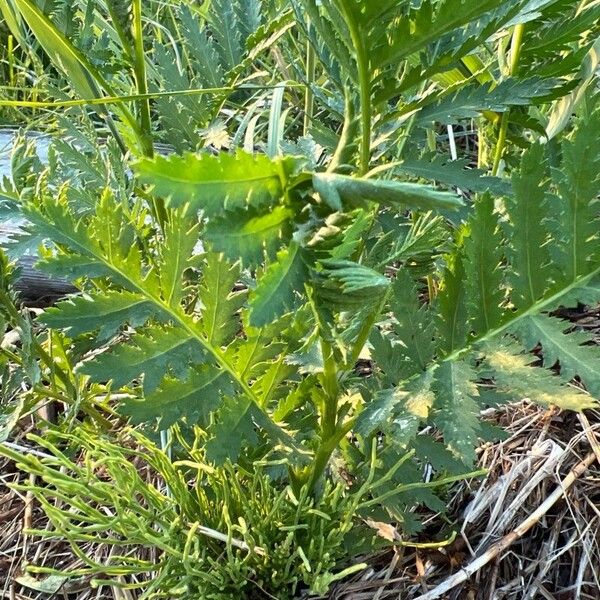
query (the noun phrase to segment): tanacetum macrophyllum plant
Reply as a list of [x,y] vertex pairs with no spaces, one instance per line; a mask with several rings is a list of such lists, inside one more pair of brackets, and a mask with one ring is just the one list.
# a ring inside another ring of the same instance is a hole
[[[362,499],[351,506],[356,516],[395,520],[407,533],[414,529],[413,506],[420,501],[439,511],[445,506],[430,490],[472,470],[477,442],[497,433],[478,419],[481,408],[517,397],[576,411],[591,407],[600,391],[599,352],[584,334],[556,316],[557,307],[600,300],[600,241],[598,237],[598,196],[600,192],[600,113],[581,64],[592,50],[598,20],[580,3],[514,0],[509,2],[294,0],[290,3],[264,2],[264,12],[278,17],[258,38],[279,40],[304,89],[304,123],[295,122],[285,139],[284,95],[300,101],[297,84],[279,84],[270,94],[268,126],[263,133],[254,114],[262,106],[255,87],[214,85],[211,108],[230,116],[236,103],[249,102],[232,138],[246,149],[198,148],[193,109],[183,100],[175,107],[143,83],[163,68],[146,68],[139,2],[121,24],[112,2],[110,16],[124,48],[131,41],[127,73],[137,84],[133,113],[123,101],[113,115],[99,109],[99,118],[119,120],[115,140],[103,151],[90,144],[105,169],[93,172],[81,144],[59,145],[45,172],[31,157],[5,194],[5,205],[30,223],[19,244],[43,243],[39,267],[53,275],[67,276],[82,290],[43,312],[37,319],[61,345],[67,378],[75,391],[91,386],[119,396],[117,411],[148,436],[161,434],[176,456],[183,446],[202,445],[202,461],[253,477],[257,466],[295,498],[316,503],[338,493],[333,481]],[[238,29],[223,36],[227,3],[213,1],[195,46],[227,66],[230,83],[251,67],[265,46],[250,35],[243,53]],[[438,124],[463,124],[465,119],[479,119],[479,169],[466,169],[466,160],[451,161],[437,151]],[[43,46],[53,21],[29,0],[18,0],[19,11]],[[190,135],[178,147],[197,151],[155,155],[151,136],[166,135],[165,123]],[[113,158],[130,139],[131,173]],[[424,485],[421,468],[428,462],[440,476]],[[574,12],[573,26],[562,32],[562,11]],[[62,34],[52,37],[65,53],[73,44]],[[95,94],[112,104],[110,82]],[[569,47],[579,60],[556,60]],[[248,2],[254,13],[262,24],[261,3]],[[70,58],[94,75],[77,51]],[[578,110],[576,123],[559,112]],[[231,22],[244,29],[239,9]]]

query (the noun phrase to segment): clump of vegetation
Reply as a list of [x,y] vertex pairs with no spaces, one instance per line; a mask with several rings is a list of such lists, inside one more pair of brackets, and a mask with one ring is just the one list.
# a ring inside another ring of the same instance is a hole
[[[142,434],[125,430],[114,440],[81,427],[73,434],[52,431],[48,436],[31,438],[54,458],[23,456],[4,447],[2,452],[14,459],[19,467],[39,477],[40,486],[22,485],[15,489],[32,492],[53,523],[53,529],[31,531],[36,536],[53,539],[59,536],[69,541],[84,566],[69,574],[73,577],[92,577],[90,585],[97,586],[123,576],[136,578],[145,598],[208,598],[213,599],[262,597],[270,592],[281,598],[294,598],[302,588],[322,595],[334,581],[364,568],[364,564],[351,564],[351,556],[370,547],[357,531],[352,532],[356,511],[373,484],[369,483],[350,496],[342,483],[327,483],[317,499],[304,492],[297,497],[289,486],[276,486],[267,472],[272,466],[257,463],[251,472],[229,464],[217,469],[205,461],[202,446],[205,434],[198,430],[189,437],[174,429],[181,455],[175,462]],[[91,542],[100,547],[113,548],[99,561],[83,550]],[[32,568],[36,572],[56,574],[51,568]],[[348,546],[348,534],[359,544]]]
[[[597,14],[580,2],[364,2],[357,0],[269,2],[214,2],[147,13],[141,2],[86,3],[69,24],[31,0],[17,0],[15,12],[53,62],[57,82],[69,76],[69,99],[49,100],[31,106],[79,110],[77,128],[62,117],[57,122],[66,138],[53,140],[47,167],[29,146],[15,154],[13,179],[2,190],[5,213],[24,217],[28,224],[9,251],[40,247],[39,267],[54,276],[68,276],[81,291],[45,310],[34,324],[19,311],[6,261],[2,303],[6,324],[21,330],[22,355],[5,354],[28,387],[15,403],[18,416],[51,398],[69,408],[51,442],[36,438],[56,459],[44,461],[0,449],[50,485],[32,488],[60,534],[77,545],[99,527],[111,526],[111,543],[156,548],[156,559],[119,556],[114,570],[91,563],[90,568],[108,575],[160,572],[152,583],[121,583],[160,596],[271,593],[291,598],[302,585],[319,594],[346,572],[347,540],[352,525],[371,518],[394,522],[404,535],[415,531],[414,505],[445,506],[431,491],[472,472],[477,442],[498,435],[478,419],[482,408],[518,397],[577,411],[594,405],[599,386],[597,348],[553,313],[559,306],[600,300],[600,240],[597,233],[600,186],[600,112],[590,69],[598,26]],[[479,128],[478,169],[457,158],[453,128],[448,128],[451,159],[439,150],[440,125],[460,125],[476,117]],[[107,437],[116,416],[141,427],[130,433],[139,449]],[[135,469],[138,458],[167,486],[162,491]],[[200,526],[223,532],[225,541],[201,535]],[[171,144],[172,154],[156,155],[156,141]],[[422,482],[427,463],[437,472],[432,481]],[[573,14],[572,28],[560,29],[566,11]],[[48,499],[52,495],[75,510],[56,508]],[[537,364],[529,351],[541,345],[543,360]],[[143,436],[161,437],[161,450]],[[585,389],[568,384],[577,375]],[[356,366],[368,359],[367,374]]]

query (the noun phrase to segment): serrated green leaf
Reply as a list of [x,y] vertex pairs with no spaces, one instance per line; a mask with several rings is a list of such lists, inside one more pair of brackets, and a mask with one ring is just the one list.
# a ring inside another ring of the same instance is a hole
[[351,261],[337,260],[323,260],[322,264],[324,268],[323,272],[327,274],[330,279],[335,279],[339,284],[341,292],[345,294],[350,294],[367,290],[386,289],[390,284],[390,280],[384,275],[370,268]]
[[489,192],[499,195],[507,195],[511,193],[511,188],[509,183],[500,178],[487,175],[480,169],[467,168],[470,159],[451,160],[441,155],[435,154],[415,159],[405,159],[396,169],[402,172],[431,181],[436,181],[462,189],[480,193]]
[[207,153],[165,157],[159,156],[153,159],[143,159],[133,166],[141,182],[153,185],[155,194],[167,198],[169,206],[176,208],[187,205],[193,210],[202,210],[206,216],[212,217],[221,215],[225,212],[253,207],[258,208],[275,204],[282,198],[286,184],[286,174],[293,169],[293,159],[271,159],[263,155],[251,155],[240,151],[234,155],[222,153],[216,156]]
[[475,448],[480,432],[479,415],[480,409],[477,386],[473,383],[477,378],[476,373],[466,362],[455,362],[443,361],[435,372],[432,387],[436,398],[433,416],[433,420],[443,433],[445,443],[458,458],[467,463],[474,462],[475,458]]
[[533,357],[529,354],[523,354],[518,346],[509,343],[499,344],[487,348],[486,363],[492,370],[497,384],[501,391],[509,394],[516,399],[526,398],[541,405],[548,406],[555,405],[562,409],[580,411],[597,406],[596,402],[592,397],[575,387],[564,384],[560,378],[546,369],[531,367]]
[[209,414],[218,408],[222,397],[230,395],[233,391],[232,383],[227,374],[215,367],[208,365],[202,365],[191,370],[189,377],[184,380],[168,378],[164,379],[158,388],[150,393],[143,400],[127,401],[120,407],[123,414],[130,416],[134,423],[141,423],[158,420],[162,429],[166,429],[181,419],[186,419],[189,424],[198,423],[205,427],[208,421]]
[[567,379],[572,379],[575,375],[579,376],[590,393],[596,396],[600,396],[600,348],[595,345],[583,345],[593,342],[593,338],[581,331],[564,332],[573,325],[559,319],[543,315],[525,317],[513,332],[529,349],[533,349],[538,343],[542,344],[544,365],[550,369],[556,362],[560,360],[561,376]]
[[240,274],[239,265],[233,265],[227,262],[222,254],[214,253],[207,253],[202,274],[202,280],[199,289],[199,298],[202,304],[201,328],[208,342],[218,347],[228,345],[234,338],[241,326],[239,317],[235,315],[246,301],[247,291],[234,291],[234,286],[238,282]]
[[198,74],[203,85],[207,87],[218,87],[222,85],[224,80],[224,73],[223,66],[219,59],[214,43],[207,28],[201,25],[198,18],[187,4],[182,4],[178,7],[180,15],[181,31],[183,35],[183,42],[187,49],[194,67],[194,72]]
[[474,118],[480,115],[484,111],[504,112],[509,106],[528,106],[536,103],[536,99],[548,100],[560,87],[561,82],[557,80],[545,79],[537,77],[526,79],[506,78],[497,85],[493,84],[487,86],[479,84],[460,88],[454,95],[446,97],[433,104],[423,108],[418,115],[418,122],[425,124],[435,121],[445,124],[452,124],[461,119]]
[[546,165],[544,147],[536,143],[523,156],[520,168],[512,177],[514,196],[506,198],[505,205],[510,221],[507,236],[509,243],[507,249],[509,262],[511,267],[510,280],[513,289],[512,300],[516,307],[521,309],[530,306],[543,296],[550,284],[550,269],[548,247],[548,233],[545,221],[547,216],[544,184],[546,177]]
[[281,246],[289,242],[292,231],[292,222],[293,212],[285,206],[276,206],[267,213],[256,212],[251,210],[232,212],[227,216],[213,220],[207,225],[206,234],[206,239],[215,251],[224,253],[228,259],[234,261],[241,260],[243,265],[253,267],[261,264],[265,259],[273,259]]
[[417,287],[408,272],[404,269],[399,271],[392,287],[393,294],[390,304],[395,320],[394,331],[403,348],[402,349],[406,362],[410,365],[408,376],[426,369],[433,357],[435,350],[435,330],[431,314],[428,305],[419,302]]
[[36,268],[50,276],[61,278],[61,277],[71,281],[85,277],[93,278],[106,276],[110,274],[110,269],[93,258],[77,254],[56,254],[58,255],[45,257],[36,263]]
[[80,372],[91,377],[94,381],[103,382],[112,381],[114,388],[120,388],[140,376],[144,375],[143,384],[145,393],[149,393],[157,387],[165,375],[170,371],[180,375],[187,372],[192,361],[199,363],[204,356],[203,348],[194,340],[187,336],[183,330],[176,328],[161,329],[155,328],[134,335],[130,343],[120,345],[85,362],[79,368]]
[[436,190],[432,187],[418,184],[385,180],[366,179],[326,173],[318,173],[313,175],[313,184],[316,191],[333,207],[360,207],[369,202],[376,202],[397,208],[401,206],[422,210],[457,210],[463,206],[462,200],[455,194]]
[[278,359],[285,351],[287,344],[282,341],[283,332],[290,323],[290,318],[284,317],[262,327],[257,328],[244,321],[245,340],[236,340],[228,349],[234,358],[235,366],[243,380],[254,380],[261,376],[271,362]]
[[553,245],[553,257],[560,271],[559,278],[568,282],[588,273],[600,263],[599,223],[600,167],[600,111],[596,111],[589,117],[579,123],[572,138],[562,141],[562,161],[559,169],[553,169],[553,178],[556,182],[560,197],[553,206],[556,211],[551,220],[553,234],[559,243]]
[[252,403],[244,397],[225,397],[216,416],[216,422],[211,428],[212,438],[206,443],[206,456],[208,460],[218,465],[222,464],[228,460],[237,461],[241,449],[244,443],[256,443],[256,433],[252,417]]
[[365,436],[370,435],[380,428],[387,432],[391,437],[390,441],[395,444],[406,446],[417,434],[420,424],[426,421],[434,401],[434,396],[430,388],[431,378],[427,374],[403,388],[391,388],[378,391],[373,399],[369,402],[358,416],[355,429],[358,434]]
[[401,60],[425,48],[429,44],[441,38],[444,34],[460,28],[477,19],[501,5],[500,0],[486,0],[476,3],[461,1],[445,0],[441,2],[433,2],[427,0],[415,6],[410,14],[410,18],[398,19],[392,32],[394,36],[388,39],[384,38],[389,44],[382,44],[373,58],[376,65],[396,64]]
[[272,322],[285,313],[294,309],[299,303],[301,294],[304,290],[304,285],[308,276],[308,267],[304,250],[297,243],[292,243],[288,248],[278,252],[277,261],[271,264],[259,280],[257,286],[250,294],[250,323],[257,328]]
[[442,351],[448,354],[465,345],[468,331],[465,289],[465,278],[463,248],[458,247],[453,254],[447,257],[441,289],[438,295],[438,312],[437,327],[439,334],[439,346]]
[[141,295],[125,291],[106,291],[106,292],[69,298],[45,310],[39,319],[43,323],[50,328],[64,329],[69,336],[74,337],[83,333],[99,330],[98,336],[100,340],[107,340],[119,330],[126,323],[133,327],[142,326],[156,311],[156,307]]
[[501,306],[504,296],[502,288],[503,274],[501,269],[502,253],[502,239],[498,225],[498,219],[494,211],[494,200],[491,195],[486,194],[477,198],[473,215],[469,222],[469,234],[465,241],[465,273],[466,301],[470,325],[476,335],[483,333],[494,328],[500,323],[503,313]]
[[375,328],[372,332],[369,339],[371,346],[370,355],[380,371],[383,378],[387,385],[392,386],[409,377],[414,372],[415,366],[411,363],[407,361],[405,349],[402,343],[392,340],[392,336],[383,334],[379,329]]
[[159,276],[162,296],[165,302],[172,308],[177,308],[180,304],[185,293],[183,278],[185,270],[191,266],[191,258],[198,239],[198,224],[186,217],[183,211],[173,211],[168,222],[164,228],[164,239],[161,245],[160,266]]

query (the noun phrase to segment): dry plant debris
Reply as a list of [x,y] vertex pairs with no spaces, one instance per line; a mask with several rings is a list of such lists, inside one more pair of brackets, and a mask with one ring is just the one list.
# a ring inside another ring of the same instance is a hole
[[[450,503],[450,516],[461,530],[452,545],[431,550],[400,548],[397,552],[379,557],[370,570],[334,590],[329,598],[337,600],[381,600],[388,598],[407,600],[546,600],[595,599],[600,598],[600,467],[597,454],[600,446],[600,413],[591,410],[586,416],[544,410],[525,402],[486,413],[489,419],[506,427],[510,437],[499,443],[486,445],[480,449],[480,465],[488,469],[490,474],[480,483],[467,482],[458,487]],[[422,537],[434,536],[442,521],[433,517]]]

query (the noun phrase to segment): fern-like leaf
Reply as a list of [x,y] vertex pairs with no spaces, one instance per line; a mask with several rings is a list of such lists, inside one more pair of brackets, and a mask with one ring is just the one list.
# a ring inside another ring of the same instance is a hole
[[426,155],[420,158],[407,158],[398,166],[396,170],[430,181],[437,181],[447,185],[455,186],[463,190],[468,190],[481,193],[488,192],[498,195],[505,196],[511,193],[510,184],[500,178],[487,175],[482,169],[467,168],[470,159],[451,160],[441,155],[435,154],[430,156]]
[[227,345],[233,340],[240,327],[239,317],[235,317],[246,299],[247,293],[243,291],[234,291],[234,286],[238,281],[240,273],[239,266],[228,263],[220,253],[209,253],[206,257],[204,267],[202,271],[202,280],[199,290],[199,298],[202,304],[201,326],[208,343],[219,347]]
[[250,294],[250,323],[256,327],[267,325],[285,313],[294,309],[298,304],[308,273],[307,258],[303,249],[297,243],[292,243],[290,247],[279,252],[277,257],[277,261],[268,266],[266,271],[259,280],[256,289]]
[[503,299],[502,283],[503,275],[501,268],[502,252],[502,238],[499,230],[497,217],[494,211],[494,200],[491,195],[485,194],[476,200],[474,213],[469,223],[469,235],[465,241],[465,280],[467,309],[470,319],[470,324],[475,334],[481,334],[494,328],[500,323],[503,312],[501,306]]
[[123,291],[107,291],[100,294],[86,295],[70,298],[47,309],[40,318],[41,322],[50,328],[64,329],[69,336],[74,337],[83,333],[99,330],[98,338],[102,341],[108,340],[126,323],[133,327],[141,327],[156,312],[156,308],[144,297],[134,293]]
[[144,391],[148,393],[156,389],[166,374],[171,371],[180,376],[187,372],[192,361],[198,363],[204,354],[202,347],[194,340],[186,336],[183,331],[177,328],[146,328],[144,333],[135,334],[130,343],[121,345],[98,355],[82,364],[79,371],[89,376],[95,381],[104,382],[112,381],[114,387],[119,388],[129,383],[143,374]]
[[588,335],[580,331],[565,332],[570,325],[560,319],[542,315],[525,317],[513,333],[521,339],[527,348],[533,349],[538,343],[542,344],[544,365],[549,368],[559,361],[561,375],[568,380],[578,375],[591,393],[598,397],[600,393],[600,349],[595,345],[584,345],[593,343],[593,339]]

